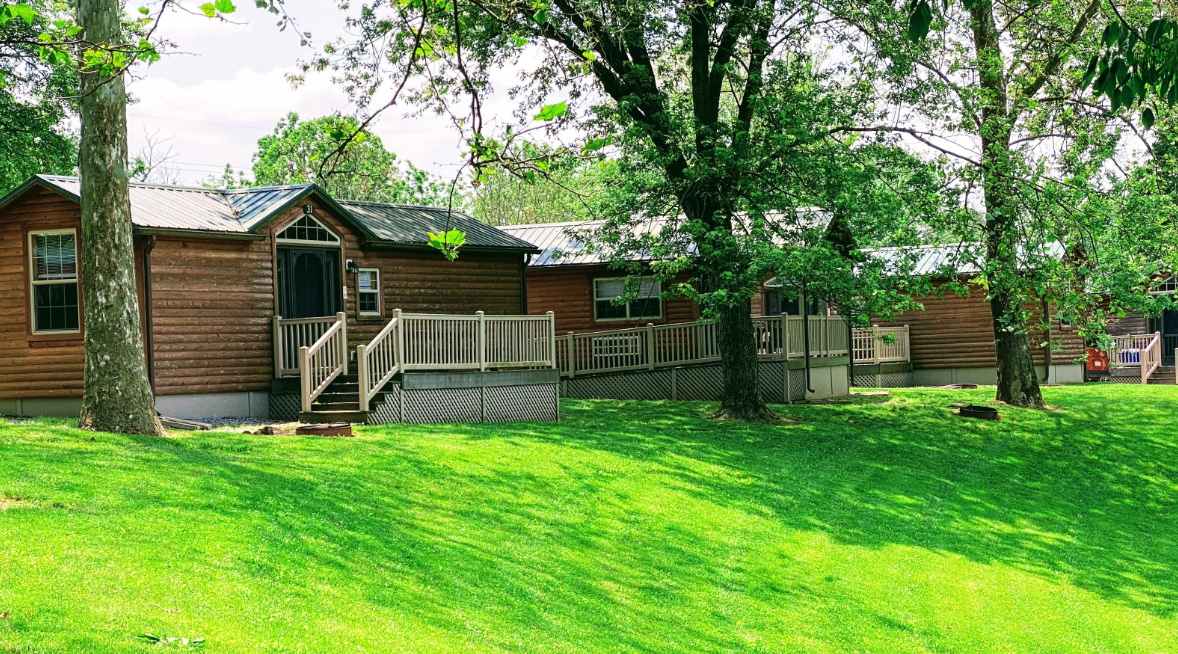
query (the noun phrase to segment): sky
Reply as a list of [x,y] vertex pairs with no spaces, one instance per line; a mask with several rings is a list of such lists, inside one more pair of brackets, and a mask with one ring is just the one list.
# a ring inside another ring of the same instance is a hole
[[[336,111],[351,112],[345,92],[332,84],[327,74],[309,75],[304,85],[294,89],[285,76],[297,70],[297,63],[314,53],[301,45],[295,31],[279,32],[274,16],[243,1],[230,24],[175,10],[163,17],[158,33],[177,47],[157,63],[137,71],[128,88],[133,103],[128,106],[129,145],[132,156],[142,151],[150,138],[174,156],[168,167],[180,183],[196,183],[222,170],[226,163],[249,173],[257,139],[273,130],[277,121],[293,110],[306,120]],[[371,129],[398,158],[445,177],[452,177],[462,161],[460,136],[447,119],[438,116],[408,117],[396,106],[378,118]],[[316,48],[344,33],[344,16],[333,0],[285,0],[301,31],[310,31]]]

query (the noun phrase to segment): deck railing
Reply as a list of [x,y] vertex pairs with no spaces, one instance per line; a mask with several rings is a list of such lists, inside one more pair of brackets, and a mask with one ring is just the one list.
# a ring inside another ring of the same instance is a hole
[[[719,361],[718,324],[710,321],[662,325],[583,333],[572,332],[557,338],[557,366],[563,375],[574,377],[581,374],[650,369]],[[803,318],[798,316],[767,316],[753,319],[753,328],[759,357],[771,359],[788,359],[801,357],[804,350]],[[812,357],[844,355],[848,353],[845,320],[839,316],[810,316],[810,353]]]
[[404,371],[430,369],[469,369],[554,367],[554,318],[551,312],[543,316],[514,315],[510,316],[488,316],[480,311],[473,315],[425,314],[401,313],[398,327],[403,345],[400,369]]
[[1160,333],[1156,332],[1152,334],[1112,336],[1113,345],[1109,352],[1110,367],[1114,369],[1137,368],[1140,374],[1141,383],[1146,384],[1152,375],[1162,363],[1162,337]]
[[403,357],[400,353],[403,347],[400,309],[395,309],[391,320],[369,343],[357,346],[357,366],[360,409],[368,412],[372,399],[393,377],[399,370],[399,363]]
[[338,316],[291,319],[285,319],[277,315],[273,319],[274,349],[273,357],[275,377],[299,374],[299,352],[302,347],[311,345],[321,338],[338,320]]
[[910,360],[910,350],[909,329],[908,324],[900,327],[885,327],[857,328],[853,330],[853,340],[854,362],[858,364],[873,364],[897,362],[906,362]]
[[347,321],[345,313],[338,313],[333,323],[311,346],[304,346],[299,349],[299,369],[302,411],[307,412],[311,411],[313,402],[339,375],[348,375],[348,354],[346,328]]

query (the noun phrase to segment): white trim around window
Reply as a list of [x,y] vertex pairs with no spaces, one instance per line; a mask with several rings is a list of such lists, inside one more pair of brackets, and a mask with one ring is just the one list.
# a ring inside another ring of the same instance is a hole
[[[312,214],[303,214],[275,234],[275,241],[280,244],[287,245],[302,245],[316,247],[327,247],[336,248],[340,247],[342,242],[338,234],[325,225]],[[310,238],[315,235],[327,237],[325,238]],[[290,231],[294,236],[282,236]]]
[[[79,268],[77,240],[77,229],[36,230],[28,232],[28,245],[29,303],[31,333],[35,335],[74,334],[81,332],[80,288],[78,272]],[[44,239],[43,247],[39,249],[39,239]],[[47,322],[51,327],[43,327]]]
[[[612,305],[612,300],[623,295],[627,277],[601,277],[592,279],[593,313],[594,320],[598,322],[644,320],[658,320],[663,318],[663,309],[661,297],[661,283],[650,276],[636,276],[638,287],[638,296],[621,306]],[[644,314],[633,306],[643,300],[653,299],[658,313]],[[618,315],[601,315],[601,302],[611,302],[607,311],[611,314],[620,311],[625,312]]]
[[[357,272],[357,314],[362,317],[378,317],[382,315],[381,304],[380,270],[376,268],[360,268]],[[365,309],[366,302],[369,308]]]

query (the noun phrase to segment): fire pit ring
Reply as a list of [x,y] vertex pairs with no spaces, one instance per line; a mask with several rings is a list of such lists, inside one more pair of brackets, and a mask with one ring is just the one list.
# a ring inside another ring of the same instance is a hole
[[1000,419],[997,408],[978,405],[970,405],[961,406],[957,414],[962,417],[968,417],[996,421]]
[[344,436],[348,437],[352,436],[352,426],[350,423],[342,422],[339,423],[303,425],[296,428],[296,434],[301,435],[340,436]]

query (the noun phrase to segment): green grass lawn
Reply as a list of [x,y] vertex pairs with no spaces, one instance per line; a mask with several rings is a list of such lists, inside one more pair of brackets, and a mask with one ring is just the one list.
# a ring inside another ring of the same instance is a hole
[[58,423],[0,426],[0,617],[0,653],[161,651],[138,638],[142,633],[205,639],[204,652],[495,651],[592,652],[1178,652],[1178,387],[1099,386],[1048,388],[1049,411],[1004,410],[1001,423],[960,419],[945,407],[955,400],[986,402],[994,391],[895,390],[893,401],[881,405],[779,407],[795,423],[772,427],[708,421],[706,404],[567,401],[561,424],[369,427],[351,439],[182,432],[169,439],[92,434]]

